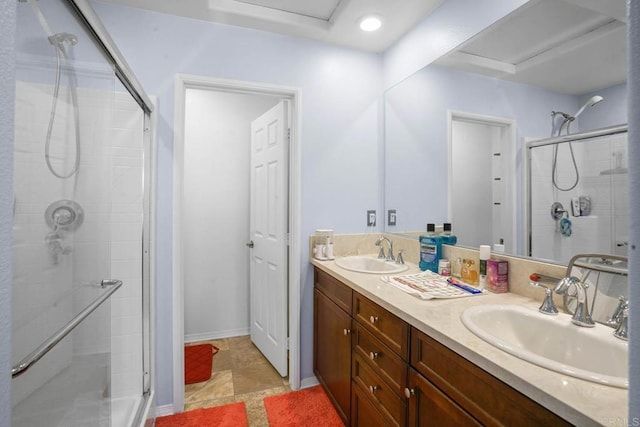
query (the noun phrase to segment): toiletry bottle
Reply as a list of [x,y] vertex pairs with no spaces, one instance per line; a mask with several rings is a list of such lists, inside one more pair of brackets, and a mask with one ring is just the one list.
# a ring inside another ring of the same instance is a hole
[[488,245],[480,245],[479,252],[479,288],[484,289],[486,285],[487,261],[490,257],[491,253],[491,247]]
[[420,244],[420,257],[419,266],[422,271],[429,270],[435,273],[438,273],[438,266],[442,251],[442,236],[435,236],[435,224],[429,223],[427,226],[427,235],[420,236],[419,240]]
[[442,244],[455,245],[457,242],[457,237],[454,235],[452,235],[452,227],[451,223],[444,223],[443,226]]
[[456,278],[461,279],[461,274],[462,266],[463,262],[461,257],[457,257],[452,261],[451,266],[451,272],[452,276]]
[[462,281],[467,283],[473,285],[477,284],[478,278],[478,272],[475,265],[475,261],[470,259],[463,259],[463,264],[461,270],[461,277]]
[[451,274],[451,265],[449,260],[445,259],[441,259],[439,262],[438,270],[438,274],[442,276],[450,276]]

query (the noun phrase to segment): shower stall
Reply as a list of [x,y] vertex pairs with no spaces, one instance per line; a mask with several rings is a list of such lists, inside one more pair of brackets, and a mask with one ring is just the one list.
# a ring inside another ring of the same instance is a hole
[[152,423],[151,318],[149,225],[150,215],[151,103],[86,0],[19,0],[17,17],[15,103],[14,174],[12,329],[12,426],[128,426]]
[[628,142],[626,124],[591,131],[527,142],[526,147],[528,205],[527,210],[528,224],[527,255],[565,264],[577,253],[600,253],[626,256],[628,240]]

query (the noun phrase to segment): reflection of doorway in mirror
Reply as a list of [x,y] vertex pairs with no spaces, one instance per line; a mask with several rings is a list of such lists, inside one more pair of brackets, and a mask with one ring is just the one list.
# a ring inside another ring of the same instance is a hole
[[449,128],[449,217],[463,246],[478,247],[482,244],[504,244],[507,252],[515,251],[515,224],[514,201],[515,193],[514,176],[515,160],[513,159],[514,135],[515,124],[507,119],[456,112],[450,113]]

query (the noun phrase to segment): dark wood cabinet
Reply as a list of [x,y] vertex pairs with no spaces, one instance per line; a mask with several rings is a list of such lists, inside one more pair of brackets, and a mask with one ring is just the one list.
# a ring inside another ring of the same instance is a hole
[[[318,380],[324,387],[342,419],[348,426],[350,421],[351,401],[351,316],[341,308],[331,299],[316,287],[314,294],[314,372]],[[320,272],[319,280],[322,281],[324,273]]]
[[443,393],[414,369],[410,369],[409,376],[409,384],[406,392],[409,397],[408,401],[409,423],[408,425],[412,427],[423,427],[432,426],[436,427],[445,426],[454,426],[458,427],[475,426],[481,426],[481,424],[447,396]]
[[346,425],[357,426],[507,426],[567,426],[571,424],[427,335],[322,270],[316,268],[314,298],[314,371]]
[[476,419],[483,425],[492,426],[570,426],[571,424],[477,366],[419,330],[412,328],[411,335],[411,365],[432,384]]

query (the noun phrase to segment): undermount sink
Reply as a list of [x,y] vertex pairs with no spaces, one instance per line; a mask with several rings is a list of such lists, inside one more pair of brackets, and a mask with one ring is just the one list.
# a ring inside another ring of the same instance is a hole
[[553,316],[543,314],[534,309],[520,306],[502,305],[481,305],[466,309],[461,316],[462,323],[473,333],[490,344],[517,357],[542,367],[570,376],[602,384],[628,389],[628,343],[613,336],[613,329],[598,323],[594,328],[579,327],[571,323],[571,316],[564,314]]
[[398,264],[371,256],[346,256],[348,257],[336,258],[335,264],[344,269],[357,272],[377,274],[390,274],[399,273],[407,270],[408,266],[404,264]]

